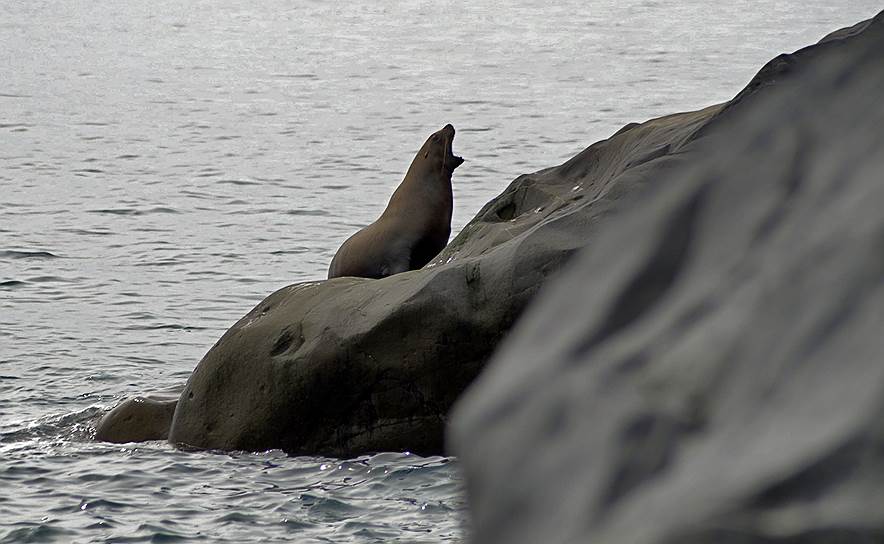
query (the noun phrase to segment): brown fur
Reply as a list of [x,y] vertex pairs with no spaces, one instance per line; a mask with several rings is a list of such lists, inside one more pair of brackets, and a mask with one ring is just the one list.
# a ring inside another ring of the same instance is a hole
[[451,182],[452,173],[464,160],[452,154],[452,146],[455,130],[450,124],[429,137],[413,160],[403,180],[392,196],[385,210],[376,221],[357,232],[343,243],[330,264],[328,277],[354,276],[358,277],[379,278],[423,267],[444,248],[448,242],[453,204]]

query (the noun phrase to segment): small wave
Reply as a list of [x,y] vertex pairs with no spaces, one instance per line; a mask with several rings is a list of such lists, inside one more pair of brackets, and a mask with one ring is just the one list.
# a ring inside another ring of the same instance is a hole
[[347,513],[352,512],[358,509],[355,505],[333,498],[326,496],[310,493],[302,493],[299,498],[305,507],[318,510],[324,513],[334,512],[335,513]]
[[196,259],[190,259],[179,257],[172,257],[168,258],[158,258],[144,262],[137,262],[132,266],[141,267],[156,267],[179,266],[183,266],[200,262],[202,262]]
[[268,214],[272,214],[279,213],[279,209],[267,208],[255,208],[257,209],[237,210],[225,212],[226,215],[249,215]]
[[73,234],[80,235],[99,235],[104,236],[114,234],[113,232],[109,231],[91,230],[87,229],[69,228],[59,229],[59,230]]
[[210,193],[204,192],[195,191],[187,190],[182,190],[181,194],[200,199],[209,200],[213,200],[219,197],[218,196]]
[[178,330],[187,332],[199,330],[206,330],[206,327],[190,326],[182,325],[172,323],[174,324],[146,325],[134,325],[123,327],[123,330]]
[[[114,511],[122,511],[134,505],[120,501],[116,501],[108,499],[100,499],[81,500],[77,510],[82,511],[91,510]],[[79,478],[80,482],[88,482],[96,476],[91,474],[89,475],[84,475]]]
[[131,216],[139,216],[157,213],[163,213],[176,214],[181,212],[172,208],[164,207],[155,207],[148,209],[126,208],[113,208],[89,210],[88,213],[105,214]]
[[36,524],[20,522],[13,525],[25,525],[21,527],[13,529],[9,532],[0,540],[0,544],[27,542],[46,542],[61,541],[63,536],[70,536],[70,532],[65,530],[53,527],[47,524]]
[[260,522],[261,520],[259,516],[238,512],[231,512],[216,518],[214,522],[221,525],[224,525],[232,523],[237,524],[241,523],[256,524]]
[[7,425],[15,429],[11,431],[0,432],[0,442],[5,443],[19,442],[39,438],[53,438],[62,437],[83,440],[91,439],[94,433],[93,422],[108,409],[94,405],[76,412],[47,416],[31,422],[22,422]]
[[136,540],[133,539],[128,541],[135,542],[139,541],[146,542],[174,542],[198,539],[203,539],[198,533],[194,535],[153,524],[143,524],[138,526],[137,533],[146,533]]
[[69,279],[57,276],[36,276],[27,279],[26,282],[31,283],[72,283],[74,280]]
[[88,210],[88,213],[106,214],[119,215],[137,215],[139,210],[132,208],[117,208],[115,209],[102,209]]
[[155,207],[145,210],[141,211],[140,214],[153,214],[157,213],[170,214],[175,214],[182,213],[177,210],[172,208],[164,207]]
[[135,215],[139,212],[134,208],[102,208],[104,209],[93,210],[89,210],[88,213],[101,213],[115,215]]
[[291,79],[316,79],[319,77],[315,74],[311,73],[291,74],[280,73],[271,74],[271,77]]
[[0,282],[0,289],[6,289],[18,287],[22,286],[26,284],[26,282],[17,280],[9,280]]
[[47,251],[30,251],[26,250],[22,251],[18,250],[4,250],[0,252],[0,259],[44,259],[59,258],[59,256]]
[[256,181],[246,180],[227,179],[218,180],[216,183],[223,184],[230,184],[244,186],[261,185],[261,183]]

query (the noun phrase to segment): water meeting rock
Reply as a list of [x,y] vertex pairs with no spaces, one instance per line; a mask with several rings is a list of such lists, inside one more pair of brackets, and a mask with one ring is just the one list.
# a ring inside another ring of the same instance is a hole
[[453,411],[452,449],[461,457],[468,485],[474,543],[582,542],[646,544],[881,542],[884,536],[884,242],[884,14],[871,20],[835,33],[817,45],[775,59],[689,143],[676,150],[681,162],[608,223],[593,229],[591,245],[537,301]]

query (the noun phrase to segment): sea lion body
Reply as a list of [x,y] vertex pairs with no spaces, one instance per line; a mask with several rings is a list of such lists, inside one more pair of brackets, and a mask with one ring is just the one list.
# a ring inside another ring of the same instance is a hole
[[413,160],[403,180],[392,196],[385,210],[379,218],[347,239],[338,250],[329,267],[328,278],[347,276],[378,278],[423,267],[444,248],[448,241],[453,205],[451,174],[464,160],[452,154],[452,144],[455,133],[454,127],[449,124],[429,137]]

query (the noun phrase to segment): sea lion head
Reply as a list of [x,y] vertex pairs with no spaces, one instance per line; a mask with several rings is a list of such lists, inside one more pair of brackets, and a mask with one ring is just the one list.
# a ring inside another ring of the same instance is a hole
[[454,155],[452,151],[453,140],[455,135],[455,129],[451,124],[447,124],[445,127],[431,135],[426,141],[418,153],[418,158],[422,158],[426,168],[432,171],[441,171],[446,174],[450,175],[458,166],[464,162],[463,158]]

